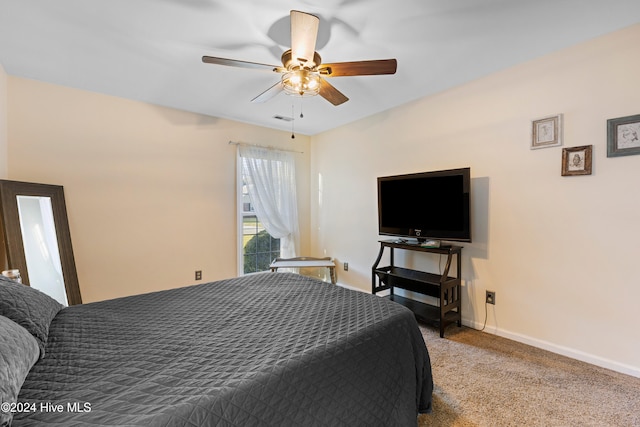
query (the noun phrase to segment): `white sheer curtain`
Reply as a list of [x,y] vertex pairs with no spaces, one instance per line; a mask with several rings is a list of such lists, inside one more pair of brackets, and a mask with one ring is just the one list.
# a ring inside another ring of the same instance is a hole
[[295,175],[295,160],[292,153],[248,145],[238,145],[238,151],[242,167],[242,172],[253,207],[259,220],[271,236],[280,239],[281,257],[288,258],[295,257],[299,246],[299,232]]

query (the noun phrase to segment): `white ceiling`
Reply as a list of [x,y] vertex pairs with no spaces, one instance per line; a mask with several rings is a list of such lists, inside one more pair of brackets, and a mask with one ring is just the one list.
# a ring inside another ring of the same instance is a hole
[[[295,107],[295,132],[312,135],[472,80],[496,71],[640,22],[640,0],[300,0],[0,0],[0,63],[8,74],[218,117],[289,131],[292,124],[273,119],[274,115],[291,116]],[[301,100],[282,93],[265,104],[252,104],[250,100],[277,82],[280,76],[269,71],[233,68],[202,63],[201,56],[206,55],[279,65],[281,53],[290,47],[289,22],[290,8],[316,14],[321,19],[317,49],[324,62],[398,58],[398,72],[394,75],[332,78],[330,82],[351,99],[337,108],[318,96]],[[304,118],[298,118],[302,106]]]

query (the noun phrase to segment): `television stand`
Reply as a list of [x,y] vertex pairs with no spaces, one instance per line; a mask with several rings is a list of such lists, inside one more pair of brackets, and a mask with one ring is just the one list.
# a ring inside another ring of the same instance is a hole
[[[391,291],[388,298],[407,307],[413,311],[417,319],[427,323],[434,323],[439,326],[440,337],[444,337],[444,330],[449,324],[456,323],[460,328],[461,324],[461,246],[448,245],[437,247],[426,247],[416,244],[398,243],[393,240],[382,240],[380,244],[380,250],[377,258],[372,268],[372,294],[387,290]],[[409,250],[443,255],[447,255],[447,262],[442,275],[399,267],[394,265],[394,249]],[[394,287],[430,296],[438,299],[437,305],[425,303],[394,294]],[[390,266],[378,267],[386,247],[390,252]],[[449,273],[454,255],[456,256],[456,277],[450,277]]]

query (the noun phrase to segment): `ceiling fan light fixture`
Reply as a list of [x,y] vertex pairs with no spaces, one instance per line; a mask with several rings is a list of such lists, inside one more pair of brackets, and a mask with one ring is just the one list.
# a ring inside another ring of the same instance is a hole
[[318,72],[306,70],[307,69],[299,69],[297,70],[289,71],[282,76],[282,83],[284,90],[287,94],[299,96],[303,97],[308,96],[313,96],[318,95],[320,88],[320,76]]

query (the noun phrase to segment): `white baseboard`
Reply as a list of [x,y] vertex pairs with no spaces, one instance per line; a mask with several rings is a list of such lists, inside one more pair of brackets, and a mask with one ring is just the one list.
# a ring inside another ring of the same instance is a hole
[[352,290],[366,293],[370,293],[370,292],[362,290],[363,289],[358,288],[338,282],[337,285],[344,288]]
[[[520,334],[498,328],[485,327],[484,332],[502,337],[561,355],[607,369],[635,377],[640,378],[640,367],[631,366],[587,353],[567,347],[551,343],[546,341],[533,338]],[[479,322],[474,322],[468,319],[462,319],[462,324],[475,329],[481,329],[484,325]],[[339,282],[338,286],[357,291],[367,292],[361,289],[353,287]]]
[[[538,348],[604,368],[635,377],[640,378],[640,368],[610,360],[574,349],[545,341],[529,337],[528,336],[498,328],[486,327],[484,332],[502,337]],[[467,319],[463,319],[462,324],[479,330],[483,327],[482,323],[474,322]]]

